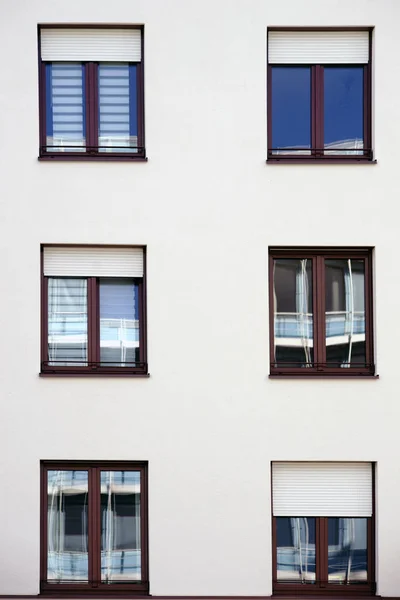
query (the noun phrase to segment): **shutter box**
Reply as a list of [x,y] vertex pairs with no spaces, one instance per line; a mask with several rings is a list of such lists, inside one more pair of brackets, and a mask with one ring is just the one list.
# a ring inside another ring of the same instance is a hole
[[43,248],[43,271],[45,276],[58,277],[136,277],[143,277],[143,248],[93,247],[55,247],[49,246]]
[[369,60],[369,31],[277,31],[273,30],[268,32],[268,64],[298,64],[309,65],[318,64],[322,65],[327,64],[367,64]]
[[89,61],[102,62],[141,62],[141,29],[91,28],[41,28],[40,35],[41,59],[48,62],[65,61],[73,61],[84,62]]

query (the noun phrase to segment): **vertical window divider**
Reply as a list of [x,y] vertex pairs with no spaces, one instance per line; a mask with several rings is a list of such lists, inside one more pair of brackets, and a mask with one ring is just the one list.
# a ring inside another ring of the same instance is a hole
[[312,265],[312,271],[313,293],[313,305],[312,309],[313,317],[313,338],[314,348],[313,365],[314,369],[318,364],[319,360],[319,349],[320,345],[319,334],[319,329],[317,320],[319,299],[318,297],[319,293],[318,282],[318,257],[311,257]]
[[92,527],[91,534],[92,544],[91,548],[92,552],[92,557],[89,556],[89,563],[91,564],[92,572],[92,586],[97,588],[101,582],[101,505],[100,472],[100,468],[94,467],[90,469],[91,484],[92,500],[91,498],[92,516],[90,520]]
[[93,154],[97,153],[98,139],[96,126],[97,120],[96,110],[97,102],[96,98],[97,94],[96,82],[97,80],[96,65],[92,62],[86,63],[85,76],[86,102],[86,121],[87,139],[86,143],[87,147],[87,151],[89,154]]
[[315,69],[316,85],[316,99],[315,108],[316,132],[316,146],[317,150],[316,155],[319,156],[323,156],[324,152],[323,147],[324,149],[324,69],[321,65],[316,65]]
[[318,572],[319,586],[322,588],[326,588],[328,585],[328,518],[324,517],[318,517],[319,525],[319,537],[317,538],[319,542],[319,547],[317,551],[319,566]]
[[92,277],[87,277],[87,288],[88,320],[88,358],[89,366],[96,368],[98,362],[97,339],[97,327],[98,329],[97,320],[97,291],[96,278]]
[[317,92],[316,86],[317,82],[316,73],[316,66],[311,66],[311,149],[312,147],[311,154],[314,158],[316,156],[317,140],[317,122],[316,118]]
[[317,302],[318,302],[315,315],[318,339],[318,351],[317,362],[320,369],[325,367],[326,359],[326,334],[325,311],[325,267],[324,256],[316,256],[317,270]]

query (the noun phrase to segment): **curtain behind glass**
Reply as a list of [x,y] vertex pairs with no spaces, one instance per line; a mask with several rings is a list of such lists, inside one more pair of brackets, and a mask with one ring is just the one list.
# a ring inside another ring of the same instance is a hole
[[103,583],[136,581],[141,579],[141,541],[140,518],[140,499],[141,489],[139,472],[127,471],[101,471],[101,579]]
[[47,489],[48,497],[48,507],[47,580],[63,582],[88,582],[88,471],[48,471]]
[[88,327],[87,302],[87,279],[80,279],[48,278],[48,358],[50,366],[86,366],[88,359],[87,331]]

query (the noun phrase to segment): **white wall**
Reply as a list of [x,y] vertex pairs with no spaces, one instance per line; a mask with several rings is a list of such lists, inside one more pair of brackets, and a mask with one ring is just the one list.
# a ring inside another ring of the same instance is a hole
[[[377,526],[378,594],[399,595],[400,522],[398,515],[400,476],[397,446],[400,411],[398,390],[399,284],[396,245],[399,237],[398,180],[400,141],[398,54],[399,0],[112,0],[2,0],[0,4],[0,43],[3,58],[0,85],[0,264],[3,286],[1,297],[0,403],[1,533],[0,594],[36,594],[39,589],[39,459],[149,459],[150,569],[152,595],[267,595],[271,593],[270,460],[377,460]],[[320,26],[375,26],[374,136],[377,165],[266,165],[266,28],[273,25]],[[145,94],[147,163],[38,163],[37,23],[145,23]],[[39,378],[39,244],[44,243],[148,244],[148,315],[149,379]],[[268,245],[375,245],[377,357],[379,380],[269,380],[267,274]]]

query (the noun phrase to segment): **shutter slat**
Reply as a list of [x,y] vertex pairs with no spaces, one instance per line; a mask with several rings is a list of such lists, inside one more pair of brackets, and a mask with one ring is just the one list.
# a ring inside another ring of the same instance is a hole
[[143,277],[143,248],[137,248],[74,247],[45,247],[43,251],[44,255],[44,275],[56,277]]
[[269,31],[268,36],[268,64],[367,64],[369,60],[369,31]]
[[40,35],[41,43],[41,57],[43,61],[84,61],[141,62],[141,31],[137,29],[111,29],[104,28],[94,29],[52,28],[43,28]]
[[372,463],[343,463],[294,462],[290,463],[272,463],[273,512],[274,516],[306,517],[304,516],[367,517],[372,515]]

